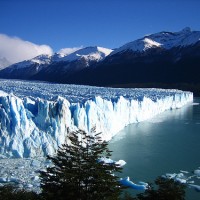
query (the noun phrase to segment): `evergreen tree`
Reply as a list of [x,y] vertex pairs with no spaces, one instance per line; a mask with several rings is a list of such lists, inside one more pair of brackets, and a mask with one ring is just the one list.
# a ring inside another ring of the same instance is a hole
[[171,179],[161,178],[163,177],[159,177],[155,180],[156,188],[154,188],[151,184],[151,187],[143,193],[136,196],[138,197],[135,198],[131,198],[134,200],[184,200],[185,198],[185,185],[175,181]]
[[53,165],[52,167],[48,167],[46,171],[40,171],[41,180],[42,196],[49,200],[52,199],[62,200],[66,199],[81,200],[88,200],[92,199],[101,200],[105,199],[108,200],[114,200],[119,199],[119,197],[123,188],[120,184],[116,175],[116,173],[121,172],[122,168],[114,164],[107,164],[103,162],[98,162],[98,159],[103,156],[108,158],[112,155],[108,148],[108,143],[105,141],[101,141],[98,133],[93,137],[88,135],[83,131],[80,130],[69,134],[67,139],[68,143],[63,145],[58,150],[56,156],[48,156],[47,158],[52,161]]
[[0,189],[0,200],[42,200],[41,196],[38,194],[32,191],[27,191],[23,189],[20,189],[13,185],[4,185],[6,186],[1,186]]

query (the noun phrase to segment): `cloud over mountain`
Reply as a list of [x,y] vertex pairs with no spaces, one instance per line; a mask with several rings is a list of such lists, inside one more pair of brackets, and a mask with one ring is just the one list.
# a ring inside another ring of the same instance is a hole
[[50,46],[46,45],[38,45],[28,41],[23,40],[17,37],[11,37],[7,35],[3,34],[0,34],[0,57],[4,57],[10,61],[12,63],[14,63],[29,59],[30,59],[37,56],[41,54],[52,54],[53,52],[53,51]]

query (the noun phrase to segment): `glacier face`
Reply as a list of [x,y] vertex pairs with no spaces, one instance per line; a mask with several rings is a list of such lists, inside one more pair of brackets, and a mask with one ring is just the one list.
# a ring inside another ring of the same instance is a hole
[[139,122],[150,118],[166,110],[178,108],[193,100],[193,94],[190,92],[184,92],[177,90],[149,89],[121,89],[94,87],[86,86],[54,84],[39,82],[0,80],[0,153],[2,156],[19,158],[41,156],[48,154],[53,154],[60,145],[65,142],[68,132],[78,128],[92,134],[91,130],[95,127],[97,132],[101,132],[102,139],[110,140],[115,134],[129,124]]

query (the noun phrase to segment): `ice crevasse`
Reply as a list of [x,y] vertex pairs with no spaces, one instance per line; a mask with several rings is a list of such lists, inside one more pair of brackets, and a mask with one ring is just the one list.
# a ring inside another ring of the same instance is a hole
[[[22,97],[19,95],[0,91],[0,154],[7,157],[27,157],[42,156],[48,154],[53,154],[59,146],[65,142],[68,132],[75,130],[78,128],[84,130],[90,134],[94,134],[90,131],[95,127],[97,132],[101,132],[102,139],[109,140],[117,133],[129,124],[143,121],[165,111],[166,110],[179,108],[193,100],[193,95],[191,92],[173,91],[169,92],[169,89],[165,92],[164,90],[162,97],[157,98],[143,95],[142,98],[128,98],[121,96],[121,95],[115,98],[106,98],[97,95],[84,101],[74,102],[70,102],[67,97],[58,97],[54,100],[37,97]],[[156,93],[156,89],[152,92]]]

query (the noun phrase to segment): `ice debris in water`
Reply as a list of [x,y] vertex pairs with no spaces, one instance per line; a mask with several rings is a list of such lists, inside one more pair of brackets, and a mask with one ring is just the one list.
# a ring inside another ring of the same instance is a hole
[[162,175],[163,178],[172,179],[177,182],[182,183],[180,184],[184,184],[190,188],[194,189],[199,192],[200,192],[200,185],[195,184],[194,185],[195,181],[199,182],[198,180],[200,177],[200,170],[198,169],[195,170],[191,173],[187,171],[183,170],[180,170],[180,173],[167,173],[164,175]]

